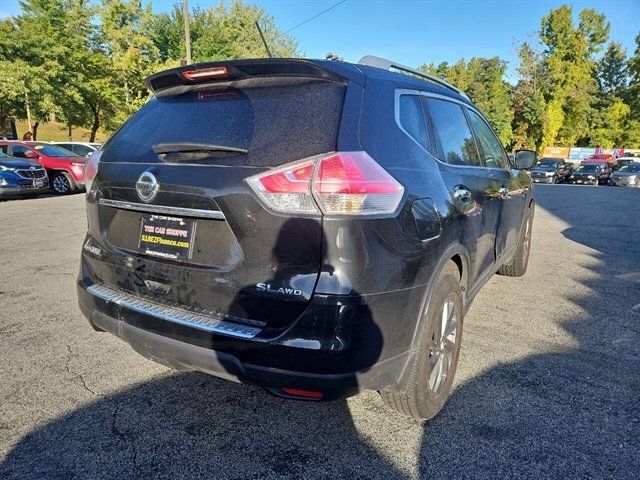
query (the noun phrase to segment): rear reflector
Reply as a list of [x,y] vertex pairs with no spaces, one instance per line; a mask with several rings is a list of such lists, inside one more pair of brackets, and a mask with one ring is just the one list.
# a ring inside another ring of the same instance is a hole
[[205,68],[185,71],[181,73],[186,79],[194,81],[198,81],[210,79],[215,78],[221,78],[227,76],[227,71],[226,67],[213,67],[209,68]]
[[333,153],[300,161],[251,177],[247,181],[252,188],[270,208],[280,212],[295,213],[339,215],[369,215],[394,213],[403,197],[404,187],[400,184],[364,151]]
[[321,399],[324,395],[322,392],[292,388],[282,388],[283,392],[289,395],[302,398],[313,399],[317,399],[315,400]]

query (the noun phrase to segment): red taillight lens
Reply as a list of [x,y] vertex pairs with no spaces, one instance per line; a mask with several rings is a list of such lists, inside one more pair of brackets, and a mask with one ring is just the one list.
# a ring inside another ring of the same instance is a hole
[[333,215],[364,215],[385,214],[394,213],[403,196],[404,188],[365,152],[340,152],[316,157],[287,165],[247,179],[249,184],[269,207],[280,212],[317,214],[321,212]]
[[228,73],[226,67],[211,67],[209,68],[205,68],[199,69],[189,70],[182,72],[183,77],[189,80],[194,81],[198,81],[210,79],[215,78],[221,78],[226,77]]
[[366,152],[343,152],[321,159],[319,164],[312,188],[323,212],[329,214],[376,214],[393,213],[397,207],[404,193],[404,188],[388,173],[373,160]]
[[86,191],[89,192],[91,188],[93,181],[96,176],[98,172],[99,165],[99,161],[102,151],[100,150],[95,150],[91,155],[84,165],[84,172],[83,176],[84,178]]

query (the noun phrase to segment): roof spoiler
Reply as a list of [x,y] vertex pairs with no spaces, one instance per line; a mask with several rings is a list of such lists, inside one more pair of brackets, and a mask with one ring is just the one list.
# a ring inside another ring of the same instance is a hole
[[259,77],[302,77],[322,79],[339,83],[344,83],[346,79],[327,69],[323,68],[314,62],[302,59],[245,59],[231,60],[193,64],[167,70],[151,75],[145,79],[145,84],[154,94],[172,88],[180,86],[190,86],[205,83],[224,82]]
[[454,91],[460,95],[468,99],[469,98],[465,92],[440,78],[423,71],[411,68],[396,62],[379,57],[370,55],[366,55],[359,60],[358,64],[380,68],[386,70],[397,70],[404,74],[408,74],[420,77],[428,81],[438,84]]

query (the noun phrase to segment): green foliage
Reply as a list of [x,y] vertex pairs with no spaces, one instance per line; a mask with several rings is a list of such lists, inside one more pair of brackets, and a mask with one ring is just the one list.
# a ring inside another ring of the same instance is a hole
[[611,42],[605,52],[598,64],[597,78],[598,80],[600,91],[608,94],[621,95],[627,87],[627,76],[626,53],[619,42]]
[[[640,121],[640,33],[635,37],[636,47],[633,56],[627,61],[627,69],[629,80],[628,88],[622,95],[626,103],[631,107],[630,117],[636,121],[636,126]],[[640,137],[640,128],[636,128],[635,132],[638,137]],[[640,141],[637,141],[636,145],[640,145]]]
[[534,51],[527,43],[522,43],[518,53],[520,60],[518,71],[520,78],[512,93],[512,108],[514,113],[513,124],[514,133],[512,145],[514,149],[529,149],[540,150],[542,146],[544,133],[546,104],[544,93],[546,79],[542,55]]

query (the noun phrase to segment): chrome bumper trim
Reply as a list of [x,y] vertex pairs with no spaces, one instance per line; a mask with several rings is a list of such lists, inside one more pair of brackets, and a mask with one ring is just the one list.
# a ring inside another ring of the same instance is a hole
[[98,202],[102,205],[115,208],[161,214],[212,219],[221,220],[225,219],[223,212],[215,210],[195,209],[157,205],[145,204],[107,199],[100,198]]
[[220,318],[198,314],[185,310],[154,303],[126,293],[116,291],[98,284],[94,284],[87,288],[88,292],[97,297],[125,308],[171,322],[202,330],[245,339],[253,338],[260,332],[259,328],[232,323]]

